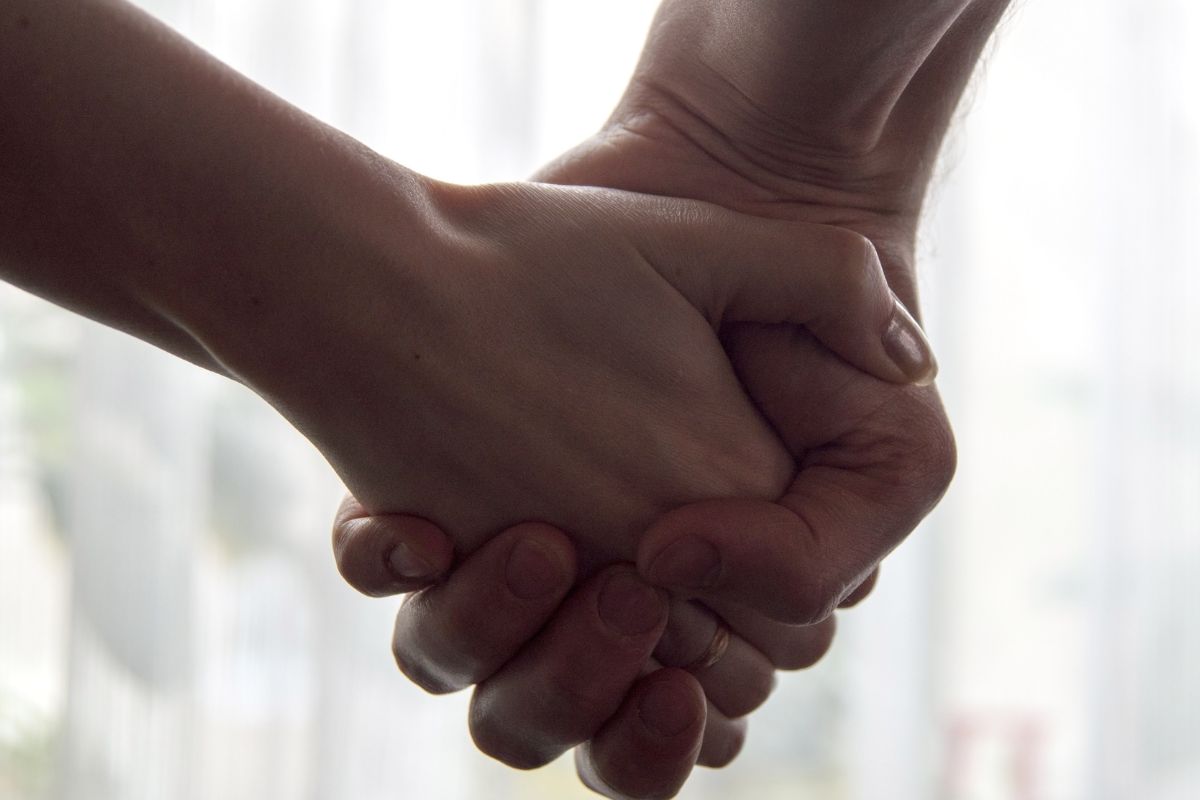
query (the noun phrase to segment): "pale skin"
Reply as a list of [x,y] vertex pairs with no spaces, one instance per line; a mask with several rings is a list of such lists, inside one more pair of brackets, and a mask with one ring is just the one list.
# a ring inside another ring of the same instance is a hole
[[[878,248],[891,287],[916,309],[914,244],[920,209],[941,140],[979,55],[1007,5],[1006,0],[927,2],[872,0],[833,4],[788,0],[754,3],[667,0],[660,12],[633,82],[604,130],[540,172],[540,180],[608,186],[708,200],[763,217],[832,223],[866,235]],[[874,568],[938,500],[953,471],[953,441],[935,390],[890,386],[853,373],[807,335],[777,328],[734,324],[721,333],[740,377],[801,466],[796,477],[778,503],[723,501],[676,510],[657,521],[638,546],[641,576],[684,597],[699,597],[725,617],[762,660],[721,676],[721,682],[761,688],[763,661],[782,668],[817,659],[828,644],[834,607],[861,600],[875,580]],[[481,747],[509,762],[514,743],[537,737],[517,710],[547,673],[568,675],[580,666],[581,639],[594,631],[597,611],[547,599],[521,620],[526,629],[553,622],[527,645],[518,635],[478,642],[462,634],[451,647],[430,645],[451,618],[468,630],[482,618],[459,571],[488,576],[500,592],[504,552],[481,552],[400,611],[394,648],[402,668],[420,683],[463,664],[489,702],[471,720]],[[618,710],[576,748],[576,764],[584,783],[611,797],[664,797],[679,790],[703,747],[717,753],[739,731],[697,698],[738,694],[707,675],[660,669],[608,703]],[[384,558],[396,541],[406,542],[434,574],[450,567],[449,553],[429,524],[408,517],[366,517],[349,500],[334,531],[340,565],[349,582],[370,593],[387,593],[423,584],[386,571]],[[697,535],[720,559],[712,581],[688,584],[655,562],[670,544]],[[667,686],[674,702],[637,713],[647,692]],[[657,735],[645,720],[657,713],[681,723],[672,736]],[[539,526],[505,533],[553,544],[556,533]],[[649,740],[657,744],[653,757],[638,758]],[[755,688],[748,699],[762,701],[766,694]],[[796,628],[773,621],[817,623]],[[565,706],[547,717],[571,714]]]
[[[539,518],[572,533],[569,544],[544,525],[543,565],[570,580],[541,597],[562,597],[578,569],[592,574],[563,608],[588,609],[607,597],[635,627],[608,643],[624,655],[605,696],[634,682],[667,624],[666,596],[610,562],[638,558],[645,530],[665,511],[715,497],[777,499],[795,474],[790,449],[744,390],[717,334],[735,321],[807,330],[849,363],[891,385],[928,384],[936,368],[920,330],[889,289],[876,249],[865,236],[828,224],[757,218],[704,202],[606,189],[524,184],[459,188],[415,174],[301,113],[210,58],[136,9],[118,0],[2,0],[0,9],[0,277],[249,386],[270,402],[318,446],[370,512],[417,511],[449,531],[457,551],[486,553],[499,532],[521,519]],[[605,698],[533,758],[598,727],[615,712]],[[689,675],[666,672],[671,686],[702,700]],[[482,713],[476,735],[484,736],[494,714]],[[478,668],[455,677],[478,680]]]

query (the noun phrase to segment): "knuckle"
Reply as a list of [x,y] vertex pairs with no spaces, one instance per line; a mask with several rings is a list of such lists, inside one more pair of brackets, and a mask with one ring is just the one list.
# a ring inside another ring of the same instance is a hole
[[362,537],[364,526],[369,524],[371,518],[354,497],[346,494],[336,511],[331,532],[331,541],[335,559],[340,569],[358,547],[358,542]]
[[[408,596],[397,615],[392,642],[393,657],[400,671],[411,681],[431,694],[449,694],[460,690],[476,682],[472,674],[449,656],[443,648],[430,646],[424,634],[425,626],[429,625],[429,617],[425,612],[425,593],[419,592]],[[434,641],[445,641],[439,637]]]
[[340,573],[349,581],[353,582],[352,566],[359,558],[359,542],[362,537],[362,519],[344,519],[338,518],[335,522],[332,529],[332,545],[335,562]]
[[492,644],[486,625],[481,629],[479,622],[468,608],[450,607],[436,617],[430,616],[424,619],[421,641],[427,643],[426,650],[444,671],[461,674],[472,682],[486,660],[485,652]]
[[578,677],[561,672],[554,672],[547,676],[542,693],[543,714],[547,720],[547,729],[553,731],[557,740],[573,744],[586,740],[616,709],[616,705],[602,695],[596,682],[581,681]]
[[777,669],[792,671],[806,669],[816,663],[827,654],[832,644],[836,628],[834,623],[835,617],[831,616],[825,621],[816,625],[798,626],[787,635],[780,637],[767,655]]
[[393,647],[393,655],[396,663],[401,672],[412,682],[430,694],[439,695],[453,693],[461,690],[467,685],[453,680],[439,670],[435,665],[431,664],[400,647]]
[[840,255],[841,267],[830,271],[834,293],[841,297],[852,298],[864,296],[877,290],[883,278],[878,254],[872,242],[863,235],[844,229],[836,229],[835,249]]
[[[522,693],[518,703],[510,696],[504,704],[497,701],[496,687],[485,683],[480,686],[472,701],[470,720],[471,735],[479,749],[493,758],[518,769],[535,769],[553,761],[567,749],[589,739],[616,710],[620,702],[609,703],[601,690],[594,687],[601,682],[584,680],[564,672],[551,672],[537,682],[537,693]],[[520,709],[516,714],[503,714],[504,707]]]
[[941,497],[953,479],[957,466],[957,449],[953,430],[939,404],[933,405],[922,402],[910,416],[907,427],[910,443],[910,456],[914,466],[913,473],[917,478],[931,505]]
[[667,780],[655,775],[648,776],[641,774],[647,771],[635,762],[625,761],[616,762],[594,753],[590,742],[576,748],[576,773],[582,784],[595,793],[611,800],[656,800],[660,798],[668,799],[678,795],[678,780]]
[[331,540],[333,553],[339,570],[343,569],[343,565],[345,557],[345,551],[348,545],[350,537],[350,533],[347,521],[339,519],[334,522],[332,527]]
[[840,599],[842,592],[823,579],[812,576],[809,580],[792,583],[788,586],[784,598],[785,607],[779,621],[796,626],[810,626],[819,624],[831,616],[834,612]]
[[385,597],[422,587],[427,582],[416,580],[400,580],[395,577],[388,564],[389,542],[374,520],[369,518],[338,519],[333,528],[333,551],[336,567],[343,580],[360,593],[370,597]]
[[728,724],[723,726],[718,736],[706,738],[697,763],[710,768],[722,768],[727,766],[735,760],[740,753],[744,745],[746,737],[746,726],[732,721]]
[[957,457],[954,435],[934,389],[922,388],[903,392],[890,407],[885,423],[875,434],[871,443],[871,468],[906,519],[911,517],[909,528],[938,502],[953,478],[956,469]]
[[732,718],[741,717],[751,713],[763,705],[770,697],[775,687],[774,672],[768,668],[763,670],[753,670],[742,676],[743,683],[740,691],[732,697],[725,700],[721,706],[721,712]]
[[530,770],[542,767],[554,760],[563,752],[563,748],[552,747],[539,740],[537,736],[531,736],[510,721],[501,719],[490,703],[477,702],[479,695],[471,703],[469,719],[469,732],[476,747],[487,756],[515,769]]

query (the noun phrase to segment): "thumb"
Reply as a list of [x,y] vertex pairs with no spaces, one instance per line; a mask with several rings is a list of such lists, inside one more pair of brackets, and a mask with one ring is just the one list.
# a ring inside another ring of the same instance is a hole
[[434,524],[418,517],[400,514],[384,515],[370,515],[354,497],[347,495],[338,510],[333,527],[333,550],[338,569],[346,581],[357,590],[370,596],[380,597],[414,591],[436,583],[450,568],[454,559],[453,545],[449,537]]
[[734,322],[801,324],[828,348],[853,365],[881,379],[895,383],[932,384],[938,369],[930,346],[918,324],[888,286],[877,251],[867,238],[846,229],[828,225],[763,219],[708,206],[702,213],[687,215],[676,234],[663,237],[661,230],[650,234],[642,249],[660,273],[716,326]]

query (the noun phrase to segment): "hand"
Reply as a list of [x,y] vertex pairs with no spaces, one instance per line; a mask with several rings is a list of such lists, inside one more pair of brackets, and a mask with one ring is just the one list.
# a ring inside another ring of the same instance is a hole
[[[859,236],[833,227],[751,219],[704,204],[594,189],[512,185],[489,187],[439,187],[431,192],[432,237],[405,266],[360,259],[341,273],[332,296],[315,296],[304,286],[279,301],[295,318],[295,334],[283,352],[227,352],[222,362],[265,396],[322,450],[363,504],[372,512],[411,511],[438,522],[467,554],[508,523],[539,518],[571,532],[588,575],[596,565],[634,557],[637,538],[664,510],[707,497],[776,497],[792,474],[792,461],[742,390],[714,331],[724,320],[749,319],[809,325],[856,363],[903,381],[885,342],[898,331],[906,342],[920,335],[888,291],[872,248]],[[920,374],[930,365],[906,363]]]
[[[816,85],[791,55],[798,53],[843,53],[851,63],[869,48],[821,48],[819,39],[838,27],[783,25],[766,13],[759,34],[777,34],[771,43],[730,35],[723,40],[760,72],[732,80],[711,57],[687,64],[692,47],[672,52],[675,43],[695,41],[677,30],[688,19],[685,2],[665,5],[633,85],[605,130],[542,172],[541,179],[606,185],[708,199],[760,215],[840,223],[867,234],[883,253],[890,280],[915,308],[912,245],[921,198],[941,136],[969,70],[1005,3],[977,2],[948,27],[928,17],[917,26],[919,58],[896,58],[895,48],[875,48],[875,56],[898,65],[891,70],[857,68],[815,72],[826,85]],[[869,495],[872,484],[903,486],[908,468],[917,472],[910,490],[885,493],[865,516],[884,522],[883,535],[860,553],[854,536],[831,572],[856,572],[846,563],[873,563],[934,503],[953,472],[953,443],[935,394],[900,393],[893,413],[886,393],[874,385],[840,415],[824,413],[807,425],[787,425],[793,446],[831,444],[829,455],[860,455],[826,471],[833,489],[839,476]],[[798,367],[810,366],[819,384],[812,392],[785,380],[772,392],[774,417],[803,419],[805,411],[855,395],[839,365],[810,341],[781,337],[772,349]],[[842,597],[842,606],[861,600],[874,584],[874,571],[863,580],[821,581],[809,592],[771,611],[783,617],[822,616],[830,604],[822,596]],[[783,644],[797,628],[776,625],[731,602],[722,611],[780,664],[796,663]],[[773,542],[785,545],[779,552],[797,554],[795,520],[777,508],[709,507],[729,519],[729,510],[777,525]],[[764,593],[787,586],[813,564],[797,558],[745,576],[765,579]],[[752,355],[754,337],[769,338],[771,331],[732,330],[730,341]],[[766,357],[747,362],[760,372],[759,389],[772,389],[769,368],[788,376]],[[810,3],[774,4],[775,11],[798,12]],[[786,393],[799,390],[804,403],[790,410]],[[677,515],[658,528],[666,535],[683,520]],[[717,530],[712,535],[718,546],[731,546]],[[832,630],[830,617],[815,630]],[[742,91],[748,86],[764,90],[757,95]],[[873,464],[870,450],[886,457]],[[769,546],[756,554],[771,559]],[[780,118],[794,121],[780,130]],[[881,75],[882,84],[863,79]]]
[[[729,3],[668,0],[659,14],[632,82],[605,129],[540,172],[539,180],[608,186],[708,200],[759,216],[837,224],[865,235],[880,251],[890,285],[909,307],[916,308],[913,250],[920,205],[942,136],[979,51],[1007,3],[999,0],[837,5],[779,0],[756,5],[754,14],[735,13]],[[888,385],[848,368],[802,331],[737,323],[722,328],[722,339],[748,392],[786,442],[801,469],[778,503],[718,501],[673,511],[651,528],[640,544],[638,564],[646,579],[685,595],[701,597],[754,643],[768,649],[772,627],[747,609],[790,624],[822,620],[871,576],[876,565],[938,501],[954,470],[953,438],[935,389]],[[897,15],[905,13],[905,36],[893,35]]]
[[[713,639],[713,621],[692,611],[689,604],[673,604],[664,637],[664,596],[636,580],[628,567],[613,566],[568,593],[575,576],[574,552],[566,535],[541,523],[525,523],[504,531],[449,571],[454,559],[450,540],[426,520],[404,515],[370,516],[350,497],[338,512],[333,541],[339,569],[350,584],[373,597],[420,589],[407,598],[397,619],[393,650],[400,668],[419,685],[433,692],[453,691],[477,683],[471,706],[471,733],[482,750],[515,767],[539,766],[580,740],[588,740],[576,750],[576,768],[583,782],[609,798],[673,796],[696,763],[722,767],[738,753],[745,734],[744,720],[733,719],[759,706],[773,688],[772,663],[735,635],[722,658],[710,668],[658,669],[659,662],[683,665],[694,662]],[[814,663],[829,645],[832,623],[804,630],[808,639],[792,641],[793,655]],[[622,619],[656,620],[629,630]],[[611,623],[605,609],[614,605],[621,611]]]
[[[637,795],[643,782],[682,781],[696,760],[714,767],[728,762],[740,748],[745,724],[736,719],[758,706],[771,690],[773,662],[739,637],[732,638],[726,657],[694,678],[678,671],[654,676],[653,685],[662,690],[662,680],[676,687],[675,696],[707,697],[713,702],[696,725],[688,729],[697,742],[674,740],[652,760],[630,760],[617,754],[648,753],[645,728],[633,727],[628,709],[641,697],[642,683],[634,683],[664,630],[662,621],[636,633],[633,643],[614,640],[614,632],[601,623],[600,602],[609,573],[603,573],[581,587],[542,635],[518,654],[517,647],[542,627],[551,608],[538,608],[529,625],[506,631],[499,642],[463,633],[462,614],[475,610],[473,632],[488,630],[485,619],[519,619],[512,611],[497,615],[495,584],[482,608],[465,601],[479,600],[478,588],[490,585],[465,565],[446,586],[423,594],[420,602],[408,603],[398,618],[395,648],[404,670],[420,684],[433,691],[446,691],[482,681],[476,696],[473,732],[482,749],[513,765],[530,766],[548,761],[580,741],[590,741],[580,754],[580,770],[585,779]],[[672,630],[658,654],[669,663],[689,664],[711,641],[716,622],[710,614],[686,605],[675,610]],[[832,627],[826,626],[774,639],[773,652],[787,651],[786,662],[797,667],[815,661],[827,646]],[[367,588],[374,593],[411,588],[380,572],[385,562],[377,548],[373,556],[360,564],[383,581]],[[423,550],[426,565],[450,557],[452,548],[426,531],[426,539],[410,546],[408,554]],[[504,539],[478,552],[485,565],[509,556]],[[544,676],[557,674],[566,688],[547,702]],[[370,542],[378,516],[344,536]],[[530,706],[530,698],[543,698],[539,715],[515,713]],[[794,233],[824,232],[823,228],[788,231]],[[353,574],[342,559],[344,575]],[[351,550],[339,546],[339,556]],[[591,702],[579,702],[591,692]]]
[[[824,85],[797,91],[809,68],[779,69],[785,59],[765,57],[757,77],[775,80],[761,97],[737,92],[747,84],[765,86],[750,76],[740,84],[706,64],[687,63],[694,37],[671,30],[687,20],[664,9],[630,90],[605,130],[541,172],[542,180],[612,186],[712,200],[758,215],[841,223],[866,235],[883,251],[890,281],[914,308],[913,244],[921,198],[945,126],[973,61],[1004,5],[984,2],[971,8],[949,28],[926,25],[936,33],[916,61],[900,59],[900,74],[877,70],[891,93],[862,80],[868,69],[848,69]],[[786,646],[797,631],[832,631],[831,607],[859,603],[874,586],[877,561],[904,536],[939,498],[954,471],[953,439],[935,392],[885,387],[854,374],[801,333],[736,325],[726,332],[731,354],[749,388],[804,465],[784,505],[706,504],[668,516],[643,546],[643,566],[650,572],[655,551],[697,523],[728,560],[718,575],[727,581],[708,594],[729,620],[780,667],[804,665],[803,650]],[[752,46],[732,35],[739,55],[832,51],[795,38],[796,28],[768,19],[763,29],[779,34],[772,47]],[[750,611],[740,598],[785,620],[825,619],[811,628],[778,625]],[[738,550],[738,543],[757,544],[743,530],[769,531],[769,540],[753,551]],[[798,121],[793,130],[779,130],[780,115]],[[816,659],[830,640],[810,650]],[[806,515],[813,527],[797,525]],[[812,39],[824,34],[809,26]],[[857,117],[862,126],[842,124]]]
[[[448,691],[484,680],[477,696],[476,707],[480,708],[473,731],[482,749],[513,765],[528,766],[544,763],[574,745],[591,739],[592,744],[583,752],[591,752],[599,742],[608,742],[608,752],[629,752],[629,738],[619,732],[601,736],[599,731],[619,709],[622,701],[664,628],[648,628],[640,642],[644,650],[596,645],[613,644],[596,622],[603,575],[580,588],[580,599],[569,603],[542,639],[535,640],[527,652],[516,653],[516,644],[524,639],[511,639],[512,647],[497,654],[482,664],[461,654],[473,652],[469,636],[448,636],[445,630],[456,630],[456,607],[445,599],[445,592],[426,593],[424,602],[407,604],[398,619],[398,631],[409,631],[409,635],[397,637],[396,649],[403,667],[417,682],[433,691]],[[802,666],[812,662],[827,648],[832,625],[812,629],[772,630],[766,655],[738,636],[732,637],[725,658],[699,675],[704,694],[712,704],[697,732],[705,736],[699,754],[687,749],[692,758],[713,766],[727,763],[740,747],[745,724],[735,720],[755,708],[765,699],[773,684],[771,673],[775,666]],[[485,522],[473,528],[476,537],[466,539],[463,548],[468,552],[508,522],[525,517],[539,517],[560,524],[585,545],[583,556],[592,548],[592,566],[633,556],[637,534],[660,512],[680,502],[672,499],[656,500],[651,512],[629,515],[630,509],[638,510],[638,492],[658,492],[654,482],[663,480],[662,470],[678,469],[669,463],[652,473],[642,458],[638,465],[645,475],[602,503],[578,493],[562,499],[560,491],[528,486],[508,494],[503,500],[528,504],[504,514],[488,529]],[[877,308],[865,313],[856,309],[862,299],[839,306],[828,304],[811,293],[811,278],[791,279],[791,294],[810,292],[802,301],[771,295],[778,307],[771,316],[787,320],[787,309],[802,307],[833,308],[842,328],[833,330],[818,314],[790,314],[810,320],[809,325],[834,340],[838,330],[845,331],[845,339],[859,348],[843,345],[842,352],[865,353],[897,379],[906,377],[906,371],[896,369],[886,346],[887,335],[898,327],[910,334],[920,336],[877,283],[882,275],[873,268],[868,247],[867,269],[851,267],[834,288],[818,288],[817,294],[845,296],[880,294],[885,308],[881,323]],[[858,260],[861,254],[844,260],[822,247],[819,238],[831,229],[826,226],[788,226],[786,231],[764,228],[753,232],[715,226],[712,219],[701,220],[706,240],[698,243],[705,249],[738,247],[741,252],[770,245],[770,236],[789,235],[789,254],[804,253],[804,264],[823,264],[816,272],[830,274],[845,268],[845,260]],[[637,348],[620,347],[622,342],[651,339],[658,345],[679,339],[679,348],[689,353],[681,360],[693,360],[695,353],[714,352],[714,360],[725,358],[714,336],[697,326],[677,337],[655,332],[651,338],[636,332],[641,314],[626,311],[611,333],[587,334],[580,341],[605,341],[607,346],[633,353],[617,363],[620,368],[639,367]],[[679,605],[672,615],[673,622],[657,654],[668,663],[688,664],[709,645],[718,622],[710,613],[690,605]],[[538,697],[536,678],[549,672],[581,681],[586,676],[604,675],[609,681],[584,680],[582,685],[602,692],[605,701],[582,705],[568,701],[577,700],[581,692],[565,692],[557,702],[542,706],[548,712],[538,717],[516,715],[513,710],[529,707],[529,697]],[[486,490],[468,495],[451,495],[443,512],[430,514],[442,524],[451,514],[492,513]],[[628,412],[637,424],[661,437],[660,426],[672,427],[674,418],[653,417],[657,403],[648,403],[649,414],[638,409]],[[712,378],[702,378],[704,385],[689,385],[685,394],[666,403],[665,407],[681,407],[687,401],[712,391]],[[649,298],[645,317],[668,318],[674,299],[661,295]],[[552,421],[561,414],[570,425],[593,418],[573,407],[556,413],[552,404],[548,415],[544,407],[536,410]],[[556,306],[570,305],[573,295],[555,296],[552,322],[560,326],[559,317],[575,323],[581,312],[564,311]],[[642,301],[606,300],[599,290],[585,290],[578,293],[597,303],[601,310]],[[701,486],[692,493],[699,497],[746,495],[740,488]],[[619,445],[618,454],[637,451],[645,441],[622,439],[618,427],[605,438]],[[931,365],[927,357],[902,361],[909,373],[923,377]],[[622,529],[616,526],[625,525],[624,554],[603,538],[607,531]],[[695,240],[673,242],[672,252],[691,261],[698,255],[687,250],[698,245]],[[402,479],[381,470],[379,474],[393,482],[384,488],[393,493],[420,491],[402,484]],[[715,375],[718,387],[732,376],[708,368],[684,370],[684,375]],[[528,470],[530,474],[560,477],[563,469],[554,463]],[[373,592],[408,589],[385,576],[383,582],[366,588]],[[430,476],[458,492],[470,487],[441,473]],[[361,564],[377,571],[385,564],[378,549]],[[554,359],[560,363],[578,364],[594,358],[594,353],[585,352],[575,357]],[[606,774],[602,767],[589,768],[586,758],[580,768],[593,781]],[[424,497],[400,503],[408,508],[430,508],[430,498]],[[541,341],[535,346],[513,347],[517,353],[549,349]],[[612,786],[625,786],[627,777],[621,775],[604,779]],[[780,491],[792,469],[789,459],[775,491]],[[544,619],[536,618],[533,626],[521,634],[527,638],[539,629]],[[747,272],[727,270],[726,275],[736,275],[739,282],[751,280]],[[705,425],[705,431],[694,434],[698,440],[721,430]],[[463,577],[454,584],[467,587],[485,585]],[[489,398],[515,393],[506,386],[501,392],[485,392]],[[843,244],[853,247],[860,246],[862,239],[852,236]],[[492,335],[476,335],[473,340],[488,342],[499,338]],[[661,223],[654,228],[655,235],[663,238],[667,230]],[[619,263],[595,272],[602,276],[620,267]],[[460,538],[465,525],[447,525]],[[675,455],[683,451],[680,445],[662,449]],[[592,624],[571,624],[583,614]],[[748,236],[767,237],[751,242],[739,241]],[[481,619],[496,611],[485,605]],[[416,614],[413,609],[432,608],[432,613]],[[683,341],[691,337],[697,344],[685,348]],[[575,278],[573,290],[578,292],[582,279]],[[359,540],[364,540],[362,526],[356,526]],[[494,431],[485,430],[478,437],[494,436]],[[621,506],[609,514],[605,510],[608,505]],[[495,302],[496,291],[491,291],[487,302]],[[649,373],[660,374],[671,369],[664,367]],[[659,767],[637,763],[653,772]],[[730,444],[744,437],[725,437]],[[631,394],[629,390],[620,390],[618,398]],[[439,502],[435,491],[428,491],[434,502]],[[859,362],[871,363],[867,357],[856,356]],[[455,642],[449,653],[444,649],[448,642]],[[548,456],[557,456],[557,450],[548,448]],[[643,209],[638,216],[644,221],[648,216]],[[606,422],[614,416],[610,413],[600,418]],[[666,678],[678,683],[684,676]],[[473,304],[459,301],[456,305],[469,307]],[[772,496],[768,489],[757,496]],[[465,360],[458,356],[452,360],[460,364]],[[467,368],[459,374],[476,374]],[[528,219],[528,210],[517,209]],[[530,419],[527,424],[532,427],[538,419]],[[573,504],[582,504],[582,513]],[[504,227],[516,226],[509,220]]]

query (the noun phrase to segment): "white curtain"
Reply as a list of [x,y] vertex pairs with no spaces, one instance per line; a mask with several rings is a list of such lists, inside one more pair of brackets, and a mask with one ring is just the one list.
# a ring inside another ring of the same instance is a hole
[[[962,452],[958,479],[941,508],[885,566],[880,589],[861,609],[845,614],[834,652],[816,669],[785,677],[772,701],[752,719],[747,750],[729,770],[696,776],[685,798],[806,797],[854,800],[1178,800],[1200,796],[1200,454],[1200,259],[1195,242],[1200,196],[1200,7],[1188,0],[1018,0],[950,137],[923,233],[922,276],[928,318]],[[361,599],[335,577],[326,532],[340,488],[318,455],[258,400],[237,387],[11,289],[0,286],[0,800],[202,798],[583,798],[567,758],[539,773],[516,773],[486,760],[468,742],[464,697],[429,698],[403,681],[387,651],[395,602]],[[599,126],[629,77],[654,1],[554,2],[547,0],[142,0],[145,7],[254,79],[396,160],[438,177],[465,182],[518,178]]]

